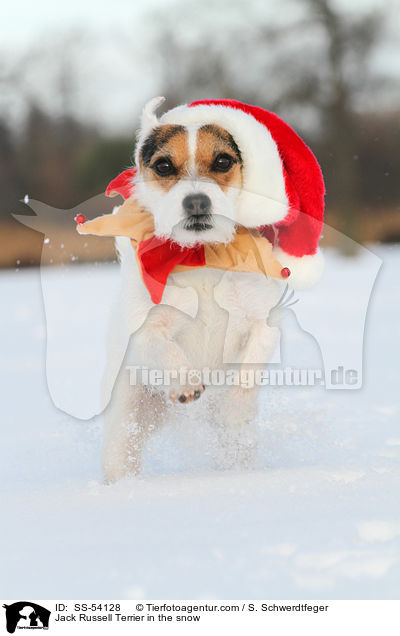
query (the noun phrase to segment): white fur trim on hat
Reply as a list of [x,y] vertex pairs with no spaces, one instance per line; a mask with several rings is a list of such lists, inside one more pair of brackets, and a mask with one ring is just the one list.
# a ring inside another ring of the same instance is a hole
[[304,290],[309,289],[319,282],[322,276],[324,268],[324,258],[321,250],[319,250],[313,255],[307,255],[299,257],[288,254],[278,247],[273,247],[273,256],[278,260],[282,267],[288,267],[291,272],[290,276],[285,280],[293,290]]
[[252,116],[238,109],[220,105],[199,105],[191,107],[184,105],[170,110],[160,118],[159,124],[176,124],[187,125],[216,124],[227,130],[233,137],[242,155],[243,161],[243,188],[239,198],[237,222],[247,227],[256,227],[273,224],[284,219],[288,212],[288,202],[285,187],[282,162],[276,144],[267,128]]

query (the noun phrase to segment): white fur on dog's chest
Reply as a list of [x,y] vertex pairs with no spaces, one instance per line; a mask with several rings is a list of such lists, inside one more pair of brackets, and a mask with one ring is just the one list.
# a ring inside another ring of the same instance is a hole
[[[216,303],[219,308],[248,317],[257,318],[267,318],[270,310],[278,302],[281,286],[276,280],[257,273],[234,272],[224,271],[205,267],[171,275],[168,281],[181,287],[194,289],[198,296],[199,304],[209,303],[210,306]],[[204,315],[204,319],[208,319],[212,324],[213,316]]]
[[130,332],[133,336],[130,349],[129,364],[140,364],[157,368],[163,365],[180,366],[187,365],[177,360],[166,362],[154,358],[154,350],[147,346],[155,339],[162,337],[166,343],[174,342],[184,351],[187,361],[193,368],[218,367],[225,362],[236,361],[244,345],[253,335],[254,345],[251,357],[245,356],[246,361],[268,362],[268,353],[253,353],[257,350],[263,351],[265,341],[275,342],[276,336],[267,325],[270,310],[277,304],[281,291],[281,285],[277,280],[255,273],[232,272],[204,267],[170,275],[164,292],[162,304],[153,305],[141,278],[129,239],[119,238],[117,244],[121,259],[122,286],[119,306],[122,332],[117,326],[117,333]]
[[203,268],[170,276],[171,283],[194,290],[197,295],[197,312],[193,321],[182,321],[181,330],[176,339],[199,365],[208,366],[220,365],[227,354],[227,343],[231,336],[232,326],[234,333],[234,342],[229,345],[233,350],[229,354],[234,360],[256,324],[261,323],[265,325],[271,308],[279,301],[280,285],[274,280],[260,274],[232,272]]
[[176,339],[185,351],[189,351],[190,358],[199,366],[214,366],[221,362],[223,355],[223,346],[229,317],[226,310],[217,303],[214,293],[224,275],[223,271],[207,268],[204,268],[181,273],[170,276],[170,281],[173,285],[177,284],[181,288],[190,289],[196,298],[197,307],[195,317],[191,320],[182,320],[180,332]]

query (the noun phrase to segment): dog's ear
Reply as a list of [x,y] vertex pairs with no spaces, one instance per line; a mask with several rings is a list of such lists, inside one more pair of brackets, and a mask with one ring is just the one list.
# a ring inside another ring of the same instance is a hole
[[158,107],[165,101],[165,97],[159,96],[154,98],[147,102],[142,112],[141,119],[139,135],[139,141],[143,141],[153,129],[159,125],[159,120],[155,113]]

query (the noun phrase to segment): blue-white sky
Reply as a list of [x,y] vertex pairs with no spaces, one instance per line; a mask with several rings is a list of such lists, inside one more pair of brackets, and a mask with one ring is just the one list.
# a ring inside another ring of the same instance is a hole
[[[54,2],[54,0],[18,0],[18,2],[7,0],[2,3],[0,9],[1,32],[0,39],[2,46],[24,47],[32,40],[45,33],[58,31],[77,26],[104,31],[116,28],[125,31],[129,28],[129,22],[136,18],[140,21],[141,16],[152,7],[159,7],[171,5],[171,0],[67,0],[63,2]],[[335,0],[335,4],[356,11],[382,6],[382,0]],[[273,11],[277,4],[282,8],[282,3],[278,3],[274,0],[269,0],[262,3],[266,11]],[[246,7],[246,0],[232,1],[233,5]]]
[[8,0],[1,3],[0,12],[1,29],[0,40],[2,46],[22,48],[28,45],[38,37],[77,27],[100,31],[106,34],[110,30],[120,29],[127,32],[129,22],[134,22],[135,17],[139,21],[144,12],[153,6],[161,6],[169,4],[171,0],[66,0],[62,2],[56,2],[52,0],[19,0],[15,2]]
[[[74,107],[80,115],[86,114],[88,120],[100,121],[106,128],[114,129],[129,126],[143,102],[158,93],[160,81],[155,67],[144,52],[150,34],[155,34],[160,26],[157,19],[158,9],[164,10],[176,0],[68,0],[57,3],[53,0],[5,0],[0,6],[0,53],[8,64],[25,52],[29,56],[39,45],[53,52],[39,62],[40,69],[30,62],[32,69],[24,81],[23,90],[26,96],[35,95],[40,90],[43,101],[56,112],[58,107],[56,82],[56,63],[64,55],[66,65],[74,63],[72,50],[67,50],[64,44],[64,34],[79,30],[87,42],[80,49],[78,64],[80,89],[74,97]],[[199,0],[195,4],[197,15],[193,21],[193,31],[188,30],[187,21],[179,36],[189,38],[196,37],[197,22],[201,22],[207,26],[221,28],[229,21],[239,23],[248,17],[247,0],[226,0],[230,11],[221,8],[222,1],[211,3],[207,0]],[[288,20],[297,9],[296,0],[253,0],[252,6],[265,15],[269,13],[273,19]],[[400,59],[391,53],[398,29],[393,20],[391,40],[382,46],[374,64],[400,76]],[[348,12],[358,12],[382,6],[382,0],[334,0]],[[16,95],[7,93],[1,97],[0,108],[11,117],[17,117],[21,107],[16,104]],[[179,16],[171,11],[169,17],[179,31]],[[396,0],[388,0],[393,16],[396,14]],[[114,43],[123,41],[122,48]],[[62,42],[58,51],[57,42]]]

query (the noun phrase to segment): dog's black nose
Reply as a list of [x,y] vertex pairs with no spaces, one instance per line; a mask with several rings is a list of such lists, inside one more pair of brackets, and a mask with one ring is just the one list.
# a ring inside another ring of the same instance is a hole
[[207,195],[203,194],[193,194],[191,195],[187,195],[183,200],[182,204],[185,211],[188,216],[194,216],[209,215],[211,208],[211,200]]

